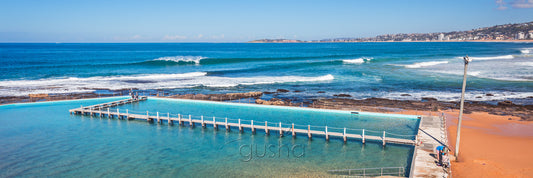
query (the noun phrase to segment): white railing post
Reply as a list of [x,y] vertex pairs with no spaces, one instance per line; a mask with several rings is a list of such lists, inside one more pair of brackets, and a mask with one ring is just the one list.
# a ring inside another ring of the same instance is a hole
[[292,132],[292,136],[295,137],[296,137],[296,134],[294,128],[294,123],[292,123],[292,127],[291,128]]
[[281,122],[279,122],[279,129],[280,137],[284,136],[283,135]]
[[265,121],[265,131],[266,135],[269,135],[269,133],[267,121]]
[[227,116],[225,119],[225,124],[226,130],[229,130],[228,121],[227,120]]
[[129,111],[130,110],[126,109],[126,119],[129,119]]
[[216,122],[215,116],[213,116],[213,125],[214,129],[218,129]]
[[170,114],[171,113],[167,112],[167,118],[168,120],[167,121],[169,125],[173,125],[173,121],[171,119]]
[[201,123],[202,127],[206,128],[205,127],[204,118],[202,114],[201,119]]
[[255,130],[253,122],[253,120],[251,120],[251,126],[252,134],[255,134]]
[[384,130],[383,132],[383,145],[384,147],[386,142],[385,139],[385,134],[386,134]]
[[365,129],[363,129],[362,132],[362,142],[364,145],[365,141]]
[[158,124],[161,124],[161,121],[159,116],[159,112],[156,112],[156,117]]
[[[121,119],[120,113],[118,107],[117,109],[117,118],[120,119]],[[91,112],[91,114],[92,114],[92,113]]]
[[346,128],[344,128],[343,137],[344,142],[347,142],[346,132]]
[[110,108],[107,108],[108,119],[109,118],[111,118],[110,112]]
[[310,125],[308,125],[308,138],[311,139],[312,137],[312,135],[310,131]]
[[192,118],[190,114],[189,115],[189,123],[191,127],[194,127],[194,123],[192,122]]
[[238,122],[239,131],[242,131],[241,123],[241,119],[239,117]]
[[325,133],[326,141],[329,141],[328,130],[326,125],[325,127]]
[[146,111],[147,121],[148,122],[150,122],[149,111]]

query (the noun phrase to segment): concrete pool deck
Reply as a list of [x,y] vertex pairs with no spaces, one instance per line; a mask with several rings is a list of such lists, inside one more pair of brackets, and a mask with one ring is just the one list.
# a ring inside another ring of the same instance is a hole
[[437,146],[442,145],[447,145],[448,142],[447,137],[445,121],[445,117],[433,116],[422,116],[421,118],[419,130],[418,135],[419,142],[416,147],[414,152],[412,166],[411,170],[410,177],[448,177],[452,174],[449,170],[437,165],[438,160],[437,156],[434,151]]

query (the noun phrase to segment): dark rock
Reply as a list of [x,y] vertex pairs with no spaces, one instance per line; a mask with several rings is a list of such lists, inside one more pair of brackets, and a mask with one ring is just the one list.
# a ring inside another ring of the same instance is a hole
[[270,101],[273,101],[271,102],[276,101],[282,101],[282,99],[275,98],[271,98]]
[[339,97],[353,97],[351,95],[347,94],[336,94],[338,95],[334,95],[332,96]]
[[487,93],[486,96],[495,96],[493,94],[489,93]]
[[507,100],[505,101],[498,102],[498,106],[510,106],[514,105],[512,102],[512,101]]
[[[319,91],[316,93],[325,93],[325,91]],[[532,95],[532,97],[533,97],[533,96]]]
[[480,96],[476,96],[476,98],[483,98]]
[[529,96],[526,98],[533,98],[533,96]]
[[266,91],[262,93],[267,94],[272,94],[276,92],[268,92]]
[[422,101],[439,101],[435,98],[429,97],[424,97],[423,96]]
[[283,89],[277,89],[277,92],[280,93],[284,93],[289,92],[289,90]]
[[303,92],[300,90],[295,90],[294,92],[298,93],[299,92]]
[[409,94],[401,94],[401,96],[412,96]]

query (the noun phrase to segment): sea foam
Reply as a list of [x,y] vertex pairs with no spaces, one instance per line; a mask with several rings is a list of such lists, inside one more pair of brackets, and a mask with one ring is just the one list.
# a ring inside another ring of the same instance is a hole
[[234,87],[240,85],[249,85],[268,84],[281,83],[304,82],[314,82],[334,80],[334,76],[330,74],[316,77],[294,76],[267,76],[245,77],[231,77],[209,76],[204,72],[190,72],[192,73],[172,74],[156,74],[142,75],[120,76],[77,78],[77,77],[51,79],[29,80],[20,80],[4,81],[0,82],[1,87],[0,92],[0,96],[21,96],[38,93],[67,93],[90,92],[100,89],[117,90],[133,88],[137,88],[142,90],[153,89],[188,88],[200,86],[213,87]]
[[421,62],[408,65],[403,65],[407,68],[420,68],[424,67],[437,65],[442,64],[446,64],[449,62],[447,61],[431,61],[427,62]]
[[154,61],[169,61],[179,63],[181,62],[186,63],[191,63],[200,64],[200,62],[202,59],[206,59],[206,57],[200,56],[165,56],[167,57],[162,57],[151,60]]
[[[470,59],[475,60],[491,60],[506,59],[512,59],[515,57],[512,55],[503,55],[501,56],[496,56],[480,57],[470,57]],[[457,57],[462,59],[464,57]]]

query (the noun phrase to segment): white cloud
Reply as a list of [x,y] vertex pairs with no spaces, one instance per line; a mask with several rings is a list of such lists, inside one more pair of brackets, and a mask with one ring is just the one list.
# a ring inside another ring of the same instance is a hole
[[173,36],[169,35],[165,35],[162,39],[163,40],[183,40],[188,38],[186,36],[174,35]]
[[496,0],[496,4],[499,6],[495,9],[501,10],[505,10],[508,8],[504,5],[507,4],[502,0]]
[[533,8],[533,0],[516,0],[510,4],[513,6],[511,7],[516,8]]
[[203,36],[203,34],[198,34],[197,38],[202,38]]
[[507,4],[508,4],[512,5],[510,6],[516,9],[517,8],[533,8],[533,0],[515,0],[509,3],[508,3],[503,0],[495,0],[496,3],[498,7],[495,9],[500,10],[504,10],[508,9]]

